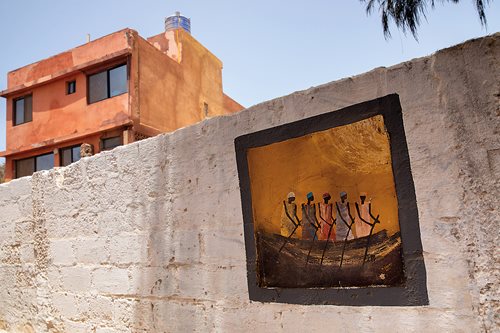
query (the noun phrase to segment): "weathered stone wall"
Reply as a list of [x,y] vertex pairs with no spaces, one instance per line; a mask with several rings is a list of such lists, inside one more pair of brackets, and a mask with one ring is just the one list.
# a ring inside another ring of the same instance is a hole
[[[85,159],[68,167],[44,172],[0,186],[0,330],[32,332],[114,332],[259,331],[452,332],[494,331],[499,323],[498,205],[500,161],[499,125],[500,107],[499,67],[500,33],[441,51],[431,56],[335,82],[260,104],[232,116],[214,118],[169,134],[145,140]],[[378,307],[310,306],[248,302],[242,215],[233,139],[240,135],[334,110],[396,92],[400,96],[417,198],[430,304],[423,307]]]

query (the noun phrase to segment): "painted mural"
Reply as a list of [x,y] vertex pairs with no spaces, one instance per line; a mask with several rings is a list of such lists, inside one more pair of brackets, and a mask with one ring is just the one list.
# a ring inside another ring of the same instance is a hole
[[264,146],[248,149],[247,154],[251,193],[254,230],[257,252],[257,266],[258,282],[261,287],[304,288],[339,287],[392,286],[401,284],[404,280],[397,201],[388,136],[382,114],[368,119]]

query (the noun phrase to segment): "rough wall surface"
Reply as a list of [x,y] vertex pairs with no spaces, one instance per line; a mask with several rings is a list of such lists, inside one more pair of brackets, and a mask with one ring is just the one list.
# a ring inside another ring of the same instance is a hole
[[[499,320],[498,207],[500,160],[499,126],[500,106],[499,67],[500,33],[443,50],[431,56],[335,82],[263,103],[231,116],[217,117],[172,133],[145,140],[82,160],[65,168],[42,172],[0,186],[0,330],[28,332],[199,332],[270,331],[302,332],[329,331],[384,332],[494,332],[500,324]],[[377,307],[311,306],[249,302],[247,292],[245,252],[239,187],[233,139],[237,136],[334,110],[396,92],[400,96],[417,198],[430,304],[423,307]]]

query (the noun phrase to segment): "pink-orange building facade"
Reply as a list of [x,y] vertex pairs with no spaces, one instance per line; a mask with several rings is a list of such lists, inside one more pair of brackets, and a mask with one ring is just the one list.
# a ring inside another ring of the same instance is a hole
[[124,29],[75,48],[8,73],[7,89],[0,93],[7,101],[7,133],[6,149],[0,155],[6,158],[5,178],[8,180],[28,175],[36,171],[69,164],[80,158],[80,145],[91,144],[95,153],[192,124],[209,117],[240,111],[242,106],[223,93],[222,85],[222,62],[183,29],[174,29],[146,39],[133,30]]

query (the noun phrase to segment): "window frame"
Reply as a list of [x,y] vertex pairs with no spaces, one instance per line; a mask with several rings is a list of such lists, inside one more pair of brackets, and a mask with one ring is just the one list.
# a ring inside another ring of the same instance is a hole
[[[73,160],[73,149],[78,147],[79,149],[81,148],[81,144],[77,144],[79,145],[74,145],[61,148],[60,149],[59,153],[60,157],[60,166],[64,167],[76,162],[80,160],[81,159],[81,155],[80,153],[80,158],[77,160]],[[64,165],[64,159],[63,161],[64,156],[63,155],[65,150],[69,150],[71,155],[71,163]]]
[[[100,141],[100,151],[109,151],[119,146],[123,145],[123,135],[121,134],[119,135],[112,136],[101,138]],[[114,139],[118,137],[120,144],[114,147],[105,149],[104,146],[104,142],[107,140]]]
[[[100,102],[101,101],[122,95],[129,92],[129,81],[130,77],[129,70],[129,65],[128,61],[124,61],[106,68],[90,73],[86,75],[87,81],[87,103],[88,105]],[[111,96],[110,81],[110,71],[123,66],[125,66],[126,72],[126,91],[123,92],[116,95]],[[106,97],[95,101],[90,101],[90,77],[96,75],[106,72]]]
[[35,156],[33,156],[29,157],[20,159],[14,161],[14,178],[16,179],[29,176],[30,175],[26,175],[20,176],[19,177],[18,164],[20,161],[32,160],[33,170],[34,171],[30,174],[32,175],[35,171],[36,173],[36,160]]
[[[76,78],[75,80],[71,80],[66,82],[66,95],[70,95],[76,93]],[[73,87],[73,90],[71,90],[71,87]]]
[[[55,166],[55,159],[54,161],[55,156],[54,152],[48,152],[41,154],[15,160],[14,161],[15,180],[16,179],[23,177],[30,176],[34,174],[36,172],[40,171],[53,169]],[[31,158],[33,161],[33,172],[31,175],[27,175],[19,177],[18,174],[18,170],[17,163],[20,161],[30,160]],[[44,156],[48,156],[46,155],[52,155],[52,162],[53,166],[49,169],[45,169],[37,170],[37,158]]]
[[[18,126],[23,124],[28,123],[33,121],[33,95],[32,93],[17,97],[12,100],[12,113],[13,111],[12,122],[13,126]],[[18,123],[17,116],[17,102],[21,100],[24,100],[23,105],[23,122]],[[29,98],[30,100],[31,105],[30,116],[30,120],[26,121],[27,110],[26,105],[26,99]]]
[[[47,153],[46,153],[34,156],[35,160],[35,172],[46,170],[49,170],[54,168],[55,166],[55,156],[54,152],[49,152]],[[48,169],[44,169],[38,170],[37,162],[37,158],[44,156],[48,156],[46,155],[52,155],[52,167]]]

